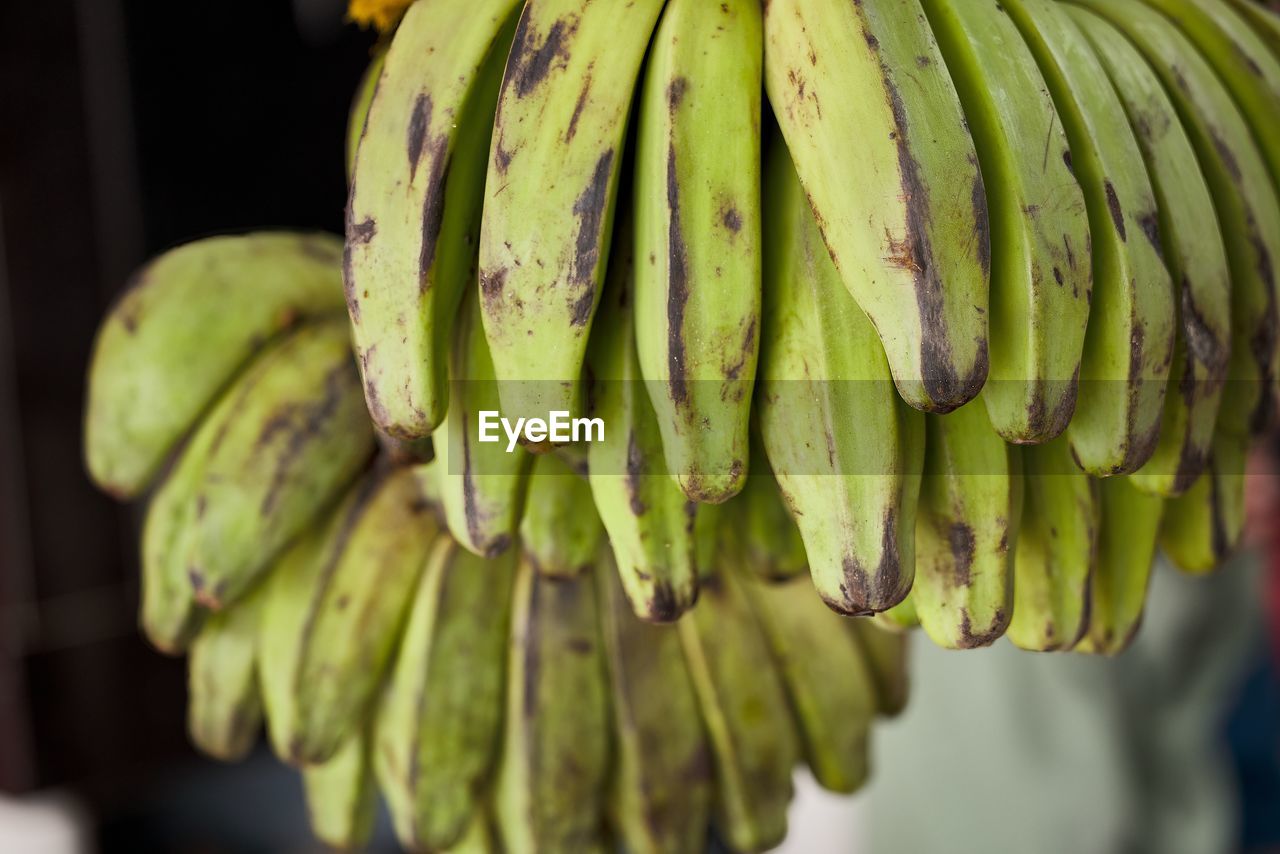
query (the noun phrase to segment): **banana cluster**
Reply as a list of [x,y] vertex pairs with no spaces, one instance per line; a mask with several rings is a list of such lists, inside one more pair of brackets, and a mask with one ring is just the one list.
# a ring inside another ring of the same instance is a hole
[[[1250,440],[1270,422],[1280,362],[1275,268],[1280,252],[1280,56],[1275,16],[1245,0],[728,0],[639,0],[625,4],[559,0],[426,0],[411,4],[387,34],[352,112],[344,279],[365,397],[378,430],[408,442],[432,438],[444,459],[442,499],[451,533],[474,553],[494,557],[515,542],[527,506],[596,504],[632,610],[645,621],[675,621],[698,600],[700,552],[715,551],[725,526],[735,549],[785,575],[807,565],[819,596],[836,612],[916,626],[944,647],[981,647],[1006,634],[1026,649],[1119,652],[1135,632],[1156,547],[1189,572],[1209,571],[1236,547],[1243,527],[1243,464]],[[585,462],[589,487],[561,497],[539,477],[552,442],[528,438],[517,452],[476,442],[479,410],[528,419],[556,411],[602,419],[606,440],[561,450]]]

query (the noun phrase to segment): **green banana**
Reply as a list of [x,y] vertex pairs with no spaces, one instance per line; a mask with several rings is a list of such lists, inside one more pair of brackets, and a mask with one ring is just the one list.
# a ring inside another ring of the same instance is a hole
[[608,694],[592,574],[588,573],[571,579],[552,579],[539,575],[527,561],[521,561],[516,572],[512,634],[507,672],[506,710],[501,758],[494,785],[494,810],[499,835],[507,851],[532,852],[603,851],[600,835],[609,757]]
[[371,475],[325,550],[320,581],[309,601],[291,687],[294,693],[296,737],[290,746],[295,759],[302,762],[324,762],[337,751],[346,735],[355,730],[370,708],[390,662],[430,548],[439,531],[409,469]]
[[[1075,408],[1091,286],[1090,232],[1084,197],[1061,153],[1069,150],[1066,134],[1039,68],[1017,29],[996,0],[922,0],[959,95],[975,141],[989,208],[991,239],[990,324],[990,372],[981,397],[996,432],[1012,443],[1035,443],[1054,438],[1065,429]],[[1028,143],[1043,139],[1043,147]]]
[[938,646],[963,649],[989,645],[1005,632],[1013,611],[1013,559],[1021,507],[1020,451],[1004,443],[991,427],[985,408],[976,401],[945,416],[927,416],[925,471],[921,486],[915,533],[916,575],[911,597],[921,625]]
[[233,602],[253,584],[275,555],[317,517],[356,476],[372,455],[375,443],[359,391],[358,377],[351,359],[346,322],[336,320],[302,327],[258,358],[229,391],[225,407],[220,405],[217,419],[205,422],[200,429],[214,432],[195,495],[190,549],[185,567],[197,602],[216,611]]
[[777,581],[789,579],[808,572],[808,562],[804,544],[795,521],[786,507],[776,480],[762,449],[753,442],[751,473],[738,499],[725,507],[726,524],[733,526],[732,545],[745,568],[762,581]]
[[799,739],[792,725],[782,678],[773,663],[767,642],[739,580],[730,571],[721,571],[705,579],[698,607],[676,624],[711,751],[716,783],[712,803],[713,823],[732,851],[762,851],[780,844],[786,833],[788,804],[792,796],[792,770],[800,754]]
[[873,615],[873,621],[885,631],[901,633],[920,627],[920,616],[917,609],[914,595],[910,591],[905,598],[893,607]]
[[884,349],[867,317],[843,288],[819,235],[819,229],[783,147],[777,145],[767,163],[770,252],[767,256],[759,419],[764,449],[803,538],[814,583],[827,605],[844,614],[855,614],[886,610],[901,601],[910,588],[913,577],[915,510],[923,452],[924,416],[905,406],[894,391]]
[[554,576],[573,576],[585,571],[597,561],[603,535],[603,527],[593,501],[591,488],[583,473],[577,471],[558,454],[549,453],[537,456],[529,482],[529,491],[524,516],[520,524],[520,543],[527,557],[541,573]]
[[1091,588],[1098,561],[1099,500],[1096,480],[1077,471],[1065,436],[1045,444],[1023,448],[1024,498],[1014,560],[1014,605],[1007,635],[1019,648],[1041,651],[1071,649],[1088,628]]
[[481,441],[484,412],[499,412],[499,384],[494,381],[493,364],[479,315],[478,299],[472,292],[464,302],[453,334],[455,338],[450,359],[450,404],[445,423],[432,435],[439,463],[442,506],[451,534],[465,547],[483,557],[494,557],[509,548],[518,532],[533,458],[522,445],[508,449],[508,441],[500,429],[489,435],[497,441]]
[[900,714],[906,706],[909,695],[909,682],[907,670],[908,637],[900,632],[888,631],[878,625],[879,615],[873,619],[860,618],[849,620],[846,624],[848,632],[858,643],[870,668],[876,691],[877,710],[880,715],[891,717]]
[[373,764],[401,843],[409,850],[443,850],[463,837],[474,814],[481,809],[481,788],[496,758],[501,722],[504,670],[516,552],[512,550],[494,561],[478,558],[445,535],[436,539],[416,591],[396,662],[378,706]]
[[1144,156],[1158,201],[1160,235],[1166,261],[1178,291],[1174,354],[1159,439],[1151,459],[1130,477],[1134,486],[1157,495],[1176,495],[1185,491],[1204,469],[1210,451],[1230,350],[1230,270],[1210,191],[1198,165],[1194,149],[1157,77],[1133,45],[1102,18],[1079,7],[1067,8],[1094,48],[1095,55],[1119,93]]
[[349,182],[354,174],[356,153],[361,138],[364,134],[366,121],[374,94],[377,90],[379,81],[386,57],[386,47],[378,46],[373,51],[369,63],[356,88],[348,114],[346,145],[346,172]]
[[446,369],[451,327],[461,298],[476,282],[476,251],[489,136],[513,13],[518,0],[434,0],[409,7],[391,42],[356,153],[347,214],[344,269],[347,303],[369,411],[377,427],[400,439],[427,437],[442,421],[449,401]]
[[322,764],[307,766],[302,769],[305,796],[311,829],[319,840],[334,849],[351,850],[365,846],[372,835],[376,811],[377,795],[371,768],[370,739],[367,727],[361,727],[345,740],[332,758]]
[[448,848],[445,854],[502,854],[495,841],[489,817],[483,810],[477,810],[470,820],[464,835],[456,844]]
[[1164,501],[1161,497],[1143,493],[1128,478],[1114,477],[1101,480],[1098,486],[1100,515],[1098,539],[1098,558],[1091,585],[1087,632],[1074,649],[1078,651],[1115,655],[1127,648],[1139,628],[1155,553]]
[[1262,39],[1276,57],[1280,58],[1280,17],[1272,7],[1267,7],[1254,0],[1228,0],[1229,4],[1243,17],[1249,22],[1257,36]]
[[855,791],[865,782],[868,772],[868,734],[877,710],[877,694],[871,670],[859,646],[846,636],[840,623],[849,619],[833,614],[815,598],[807,580],[799,579],[767,586],[757,581],[743,581],[754,610],[767,639],[788,694],[807,763],[819,783],[828,790],[846,793]]
[[1093,283],[1076,410],[1067,430],[1073,455],[1085,471],[1100,476],[1133,472],[1150,458],[1157,442],[1173,346],[1175,315],[1172,284],[1161,254],[1157,203],[1139,147],[1120,100],[1085,39],[1063,7],[1048,0],[1011,0],[1001,4],[1024,37],[1043,73],[1069,141],[1069,150],[1052,154],[1067,159],[1083,190],[1088,210],[1093,257]]
[[545,417],[561,410],[575,415],[581,410],[581,372],[609,251],[616,187],[632,95],[647,46],[664,0],[636,0],[626,3],[584,3],[580,0],[527,0],[520,18],[498,101],[484,197],[479,259],[484,324],[501,388],[503,410],[508,417]]
[[211,616],[204,624],[191,646],[188,667],[189,680],[188,731],[192,742],[203,753],[225,761],[236,761],[245,757],[254,746],[262,723],[262,709],[257,670],[257,640],[263,595],[260,587],[235,607]]
[[989,253],[988,218],[983,178],[961,106],[918,0],[859,0],[851,3],[822,0],[772,0],[764,6],[765,82],[768,95],[840,278],[878,331],[901,396],[914,407],[939,412],[950,411],[976,396],[987,378]]
[[163,254],[140,269],[97,333],[89,372],[85,424],[85,453],[89,474],[101,488],[119,498],[133,498],[147,487],[172,449],[264,344],[302,320],[333,315],[341,311],[340,265],[341,242],[330,235],[280,232],[209,238],[186,244]]
[[634,854],[694,854],[705,850],[712,788],[710,756],[698,715],[697,700],[683,659],[678,631],[675,627],[647,625],[633,615],[611,564],[606,558],[596,576],[604,649],[608,664],[614,751],[606,809],[625,850]]
[[1167,500],[1159,534],[1160,546],[1173,564],[1183,571],[1195,574],[1206,574],[1217,568],[1235,551],[1241,540],[1245,522],[1245,469],[1248,441],[1236,435],[1221,433],[1214,439],[1212,456],[1206,471],[1183,495]]
[[[635,284],[637,342],[641,367],[661,428],[668,466],[690,500],[718,503],[741,491],[747,475],[750,409],[757,358],[761,300],[760,134],[762,53],[761,4],[756,0],[709,3],[704,0],[668,0],[650,48],[640,103],[635,182],[637,266]],[[707,128],[715,128],[719,144],[706,145]]]

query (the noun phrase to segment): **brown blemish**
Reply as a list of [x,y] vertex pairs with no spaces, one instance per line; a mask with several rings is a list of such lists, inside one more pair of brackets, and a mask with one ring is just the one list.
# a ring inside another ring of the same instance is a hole
[[1122,208],[1114,187],[1110,179],[1104,179],[1104,191],[1108,207],[1114,226],[1122,241],[1127,243],[1127,235]]
[[540,46],[535,43],[535,35],[531,30],[529,24],[531,16],[526,8],[518,23],[504,78],[503,88],[513,87],[518,97],[522,98],[528,95],[544,80],[555,65],[567,63],[569,55],[565,41],[576,32],[578,23],[576,18],[558,20],[553,23]]
[[1065,165],[1069,172],[1074,176],[1074,171],[1071,153],[1069,149],[1065,149],[1062,154],[1062,158]]
[[954,522],[948,530],[948,542],[952,560],[953,581],[957,587],[968,587],[971,582],[972,565],[975,557],[976,542],[972,527],[962,522]]
[[680,105],[687,89],[687,79],[682,76],[673,79],[669,84],[667,88],[667,93],[668,109],[670,113],[674,113]]
[[681,225],[681,206],[674,144],[669,143],[667,162],[667,200],[669,213],[668,244],[667,338],[668,384],[672,400],[678,406],[688,404],[689,394],[685,373],[684,315],[689,297],[687,257]]
[[[578,218],[579,223],[571,274],[572,283],[588,293],[578,295],[573,304],[572,320],[575,325],[584,326],[589,322],[594,305],[595,271],[600,255],[602,229],[615,150],[611,148],[600,155],[587,186],[575,201],[572,211]],[[587,307],[583,310],[584,300]]]
[[431,123],[433,104],[430,94],[423,93],[418,95],[414,102],[412,109],[407,131],[407,150],[410,169],[410,180],[413,180],[425,149],[426,135]]
[[571,142],[575,135],[579,119],[583,111],[588,98],[592,81],[593,80],[589,69],[584,78],[583,86],[579,93],[565,136],[565,144]]
[[1159,257],[1164,258],[1157,214],[1153,211],[1148,211],[1138,216],[1137,221],[1143,233]]
[[634,432],[628,435],[625,485],[628,497],[629,507],[633,516],[638,517],[642,516],[646,513],[648,508],[640,493],[641,478],[644,474],[645,464],[644,456],[637,443],[636,436]]

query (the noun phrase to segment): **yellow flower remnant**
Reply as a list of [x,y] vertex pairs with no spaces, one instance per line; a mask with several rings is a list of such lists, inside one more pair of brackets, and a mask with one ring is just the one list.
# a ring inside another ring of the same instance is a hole
[[349,19],[365,27],[371,25],[384,32],[393,28],[414,0],[350,0],[348,11]]

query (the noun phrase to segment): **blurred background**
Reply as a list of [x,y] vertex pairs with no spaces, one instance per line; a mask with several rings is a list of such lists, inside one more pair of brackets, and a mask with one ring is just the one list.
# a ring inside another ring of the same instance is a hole
[[[341,230],[344,200],[343,143],[349,102],[375,37],[344,24],[344,0],[227,0],[160,3],[141,0],[0,0],[0,329],[0,851],[239,852],[312,850],[298,776],[261,749],[246,764],[223,766],[196,756],[185,738],[185,667],[149,648],[136,631],[138,507],[121,506],[92,488],[83,472],[80,447],[84,375],[96,324],[141,261],[181,241],[219,231],[285,226]],[[1139,646],[1115,662],[1021,654],[1008,647],[956,655],[917,643],[915,698],[905,718],[883,728],[871,790],[851,800],[824,798],[801,780],[790,851],[1280,851],[1280,696],[1275,635],[1278,578],[1266,539],[1276,517],[1273,495],[1260,478],[1258,546],[1217,579],[1199,582],[1157,572],[1151,605],[1168,619],[1145,627]],[[393,851],[384,826],[376,847]]]

